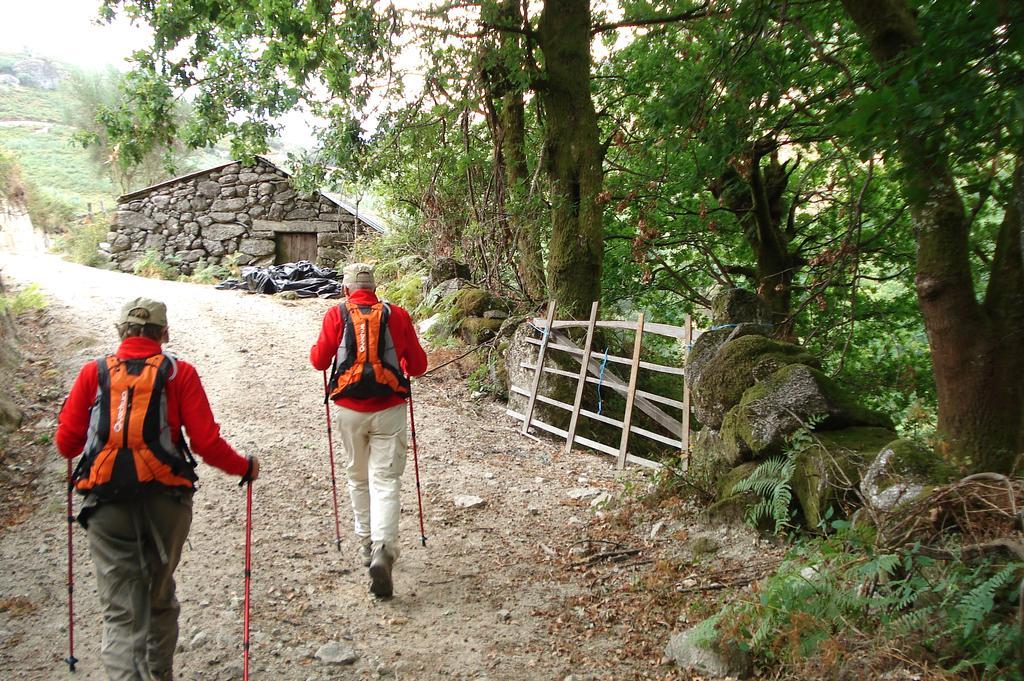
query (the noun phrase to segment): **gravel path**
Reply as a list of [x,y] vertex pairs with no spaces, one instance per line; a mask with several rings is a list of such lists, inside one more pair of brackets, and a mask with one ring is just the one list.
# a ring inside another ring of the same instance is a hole
[[[115,346],[113,315],[124,299],[140,294],[164,300],[169,306],[171,349],[197,366],[226,438],[242,452],[259,454],[265,468],[254,489],[253,604],[253,677],[284,680],[386,678],[538,679],[591,678],[568,663],[564,643],[551,639],[542,611],[573,595],[574,583],[552,578],[548,546],[565,551],[550,538],[594,516],[586,500],[569,500],[567,490],[589,485],[615,492],[620,487],[609,460],[581,453],[561,455],[556,444],[540,444],[519,435],[499,404],[470,401],[459,381],[430,379],[414,384],[429,545],[420,547],[412,464],[408,466],[403,495],[403,556],[396,567],[396,598],[385,603],[372,600],[352,535],[345,532],[341,555],[335,550],[320,375],[308,366],[307,354],[330,300],[286,301],[177,282],[158,281],[72,265],[52,256],[0,256],[4,279],[23,285],[37,281],[48,298],[61,388],[65,392],[81,364]],[[0,679],[66,679],[65,530],[62,514],[65,464],[54,454],[39,483],[40,506],[23,522],[0,534],[0,621]],[[180,647],[176,660],[178,679],[241,679],[244,496],[235,481],[201,464],[202,489],[197,495],[192,533],[177,575],[182,606]],[[80,679],[102,679],[98,658],[100,630],[94,583],[83,531],[76,531],[76,637]],[[322,645],[333,640],[355,653],[351,664],[327,664],[313,656]],[[452,498],[465,493],[485,498],[483,508],[456,509]],[[597,637],[588,644],[595,657],[617,643]],[[351,527],[346,498],[341,496],[343,529]]]

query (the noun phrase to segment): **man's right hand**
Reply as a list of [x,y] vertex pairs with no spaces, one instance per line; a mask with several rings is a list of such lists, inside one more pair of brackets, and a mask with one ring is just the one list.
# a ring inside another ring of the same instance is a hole
[[249,462],[249,467],[246,473],[242,478],[241,484],[248,482],[254,481],[259,478],[260,466],[259,461],[257,457],[253,455],[249,455],[247,458]]

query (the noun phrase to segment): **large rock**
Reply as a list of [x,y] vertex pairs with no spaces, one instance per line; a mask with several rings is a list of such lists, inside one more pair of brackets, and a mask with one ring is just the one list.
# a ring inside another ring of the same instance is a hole
[[905,502],[917,497],[931,485],[949,481],[955,472],[936,455],[913,440],[899,439],[887,443],[878,453],[864,472],[860,484],[862,495],[868,504],[877,511],[888,511]]
[[247,204],[247,200],[244,198],[230,198],[226,199],[217,199],[211,204],[210,211],[238,211],[244,209]]
[[219,195],[220,189],[220,185],[218,182],[210,180],[204,180],[206,181],[199,182],[196,188],[196,193],[200,196],[210,199],[216,199]]
[[230,224],[213,224],[202,229],[201,232],[203,238],[217,241],[221,241],[234,238],[243,235],[246,231],[245,226],[235,223]]
[[670,659],[679,667],[698,674],[716,677],[729,677],[745,678],[750,675],[752,668],[751,657],[736,644],[724,645],[716,640],[710,642],[704,641],[703,626],[699,625],[673,636],[665,648],[665,656]]
[[481,343],[494,337],[502,326],[502,320],[479,317],[467,317],[460,322],[459,328],[460,334],[465,342],[469,345],[475,345]]
[[132,211],[123,211],[119,210],[114,213],[112,224],[115,229],[120,230],[139,229],[137,230],[152,231],[159,227],[155,221],[141,213]]
[[485,311],[502,306],[502,302],[483,289],[466,287],[462,289],[457,293],[452,302],[460,317],[482,317]]
[[725,413],[738,404],[745,391],[756,383],[784,366],[795,364],[804,364],[817,367],[819,363],[816,357],[800,346],[775,341],[759,335],[745,335],[724,343],[705,364],[693,367],[699,378],[691,384],[694,413],[703,425],[717,428],[721,426]]
[[788,437],[816,417],[824,417],[817,427],[823,431],[855,426],[874,426],[892,429],[891,419],[859,405],[834,381],[816,369],[802,364],[793,364],[783,367],[744,392],[739,403],[726,414],[720,431],[725,447],[731,450],[734,460],[762,458],[782,451]]
[[269,255],[275,252],[276,244],[272,239],[251,239],[243,238],[240,243],[238,250],[242,253],[254,256],[262,256]]
[[759,335],[766,336],[770,334],[771,327],[763,324],[747,323],[743,323],[725,328],[713,329],[701,333],[694,341],[686,359],[685,370],[692,390],[698,384],[704,374],[704,370],[707,365],[727,342],[746,335]]
[[433,287],[424,297],[424,306],[428,309],[432,309],[449,297],[454,295],[461,289],[473,286],[468,282],[461,279],[449,279]]
[[466,280],[470,279],[471,274],[469,266],[448,257],[444,257],[436,260],[430,268],[429,277],[430,283],[435,286],[441,282],[447,281],[453,279],[461,279]]
[[55,90],[60,86],[61,74],[51,62],[42,59],[30,58],[16,62],[11,69],[21,85],[48,90]]
[[807,526],[811,528],[819,527],[830,507],[840,510],[846,501],[852,498],[860,482],[861,473],[895,435],[891,430],[884,428],[858,427],[834,431],[816,433],[813,443],[797,455],[791,485]]
[[315,654],[315,658],[325,664],[340,665],[349,665],[354,663],[358,659],[358,655],[352,646],[347,644],[334,641],[325,644],[318,649]]
[[759,296],[755,293],[745,289],[736,288],[722,291],[713,298],[711,308],[713,326],[718,326],[743,323],[771,324],[772,319],[770,313]]

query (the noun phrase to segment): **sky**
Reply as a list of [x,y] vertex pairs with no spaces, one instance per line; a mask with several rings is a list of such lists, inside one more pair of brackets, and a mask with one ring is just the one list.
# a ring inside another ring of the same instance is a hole
[[132,26],[127,20],[119,19],[111,25],[97,23],[99,0],[12,0],[4,2],[3,20],[0,24],[0,52],[26,52],[69,62],[88,69],[100,69],[110,65],[125,71],[128,67],[125,59],[134,51],[147,46],[151,34],[148,27]]

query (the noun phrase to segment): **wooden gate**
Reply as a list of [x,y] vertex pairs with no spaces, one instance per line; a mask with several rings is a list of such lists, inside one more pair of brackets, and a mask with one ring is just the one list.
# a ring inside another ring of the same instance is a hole
[[[684,362],[694,337],[690,316],[686,315],[683,327],[647,322],[642,312],[635,321],[597,321],[598,302],[594,302],[588,322],[554,320],[555,301],[549,304],[546,319],[534,318],[533,323],[541,338],[527,338],[527,342],[539,346],[535,363],[522,362],[521,367],[534,371],[531,386],[511,386],[511,391],[528,398],[525,415],[507,409],[507,414],[523,422],[522,432],[527,435],[531,426],[566,439],[566,453],[572,449],[573,444],[579,444],[616,457],[618,468],[623,468],[627,462],[649,467],[661,467],[657,462],[628,453],[629,435],[634,434],[671,446],[684,453],[684,465],[688,464],[690,435],[690,400],[689,383],[682,368],[641,361],[644,334],[655,334],[675,339],[682,344]],[[624,418],[620,420],[582,408],[583,393],[587,383],[603,386],[624,394],[626,398]],[[592,346],[596,327],[635,331],[632,358],[612,356],[594,351]],[[678,399],[637,389],[639,369],[680,376],[684,378],[684,389]],[[572,405],[538,394],[543,372],[576,379],[575,401]],[[576,434],[580,415],[622,430],[619,441],[614,447]],[[533,417],[537,401],[567,411],[572,415],[567,431]],[[577,373],[544,365],[551,350],[565,352],[581,365]],[[652,431],[632,424],[634,408],[638,408],[669,434]],[[563,330],[575,327],[587,328],[584,345],[581,349]],[[630,367],[628,383],[606,369],[609,362]],[[668,414],[659,405],[681,410],[679,420]]]
[[276,264],[293,263],[302,260],[306,260],[312,263],[316,263],[317,251],[317,233],[310,233],[277,232],[276,237]]

